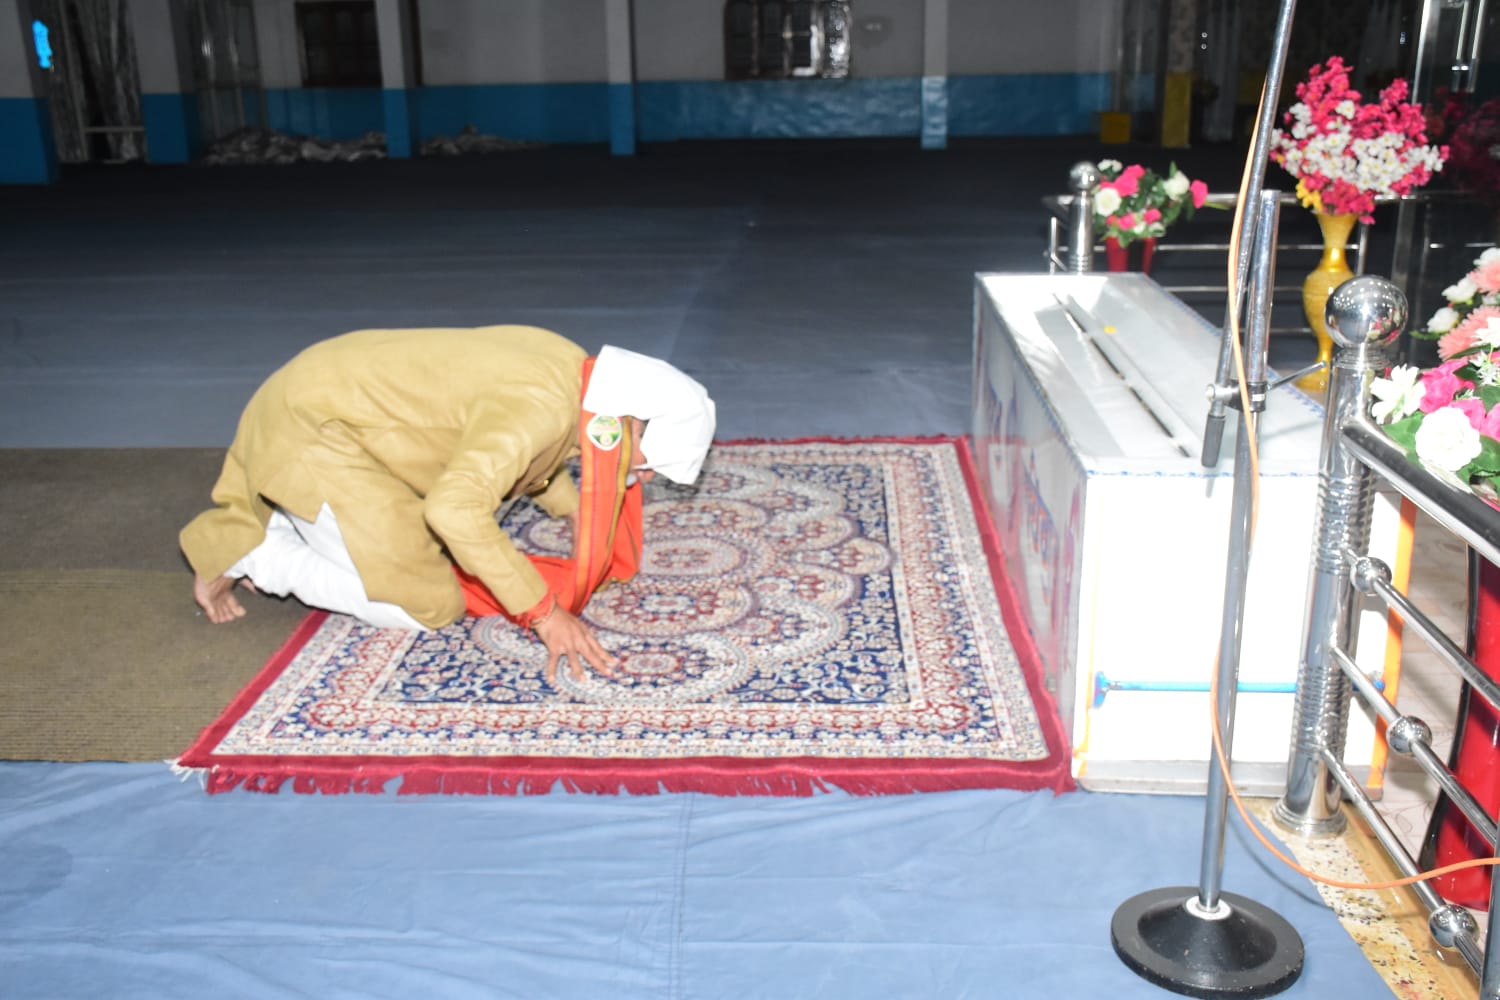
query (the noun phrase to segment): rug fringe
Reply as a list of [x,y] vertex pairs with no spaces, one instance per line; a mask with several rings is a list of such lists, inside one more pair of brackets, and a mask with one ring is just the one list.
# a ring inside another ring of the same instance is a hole
[[621,768],[582,773],[565,762],[558,766],[495,770],[460,767],[319,767],[290,764],[281,770],[253,766],[215,765],[207,769],[181,769],[204,776],[204,786],[211,795],[240,790],[276,795],[288,786],[299,794],[381,794],[393,790],[399,795],[539,795],[557,792],[602,795],[644,795],[670,793],[696,793],[730,797],[753,796],[806,797],[837,792],[857,796],[869,796],[999,788],[1061,792],[1072,786],[1070,780],[1042,772],[1022,773],[1005,768],[1003,777],[993,765],[957,768],[948,772],[882,768],[865,773],[851,771],[817,774],[794,768],[739,772],[684,761],[681,768],[649,771]]
[[201,788],[206,788],[206,782],[208,775],[208,769],[183,764],[180,759],[166,759],[162,762],[167,765],[172,775],[178,779],[180,783],[196,777]]

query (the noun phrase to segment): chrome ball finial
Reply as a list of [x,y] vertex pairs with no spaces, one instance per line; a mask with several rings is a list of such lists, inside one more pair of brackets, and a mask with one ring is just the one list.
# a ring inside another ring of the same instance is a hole
[[1388,344],[1395,340],[1405,327],[1408,315],[1408,302],[1403,292],[1388,280],[1372,275],[1361,275],[1346,281],[1337,287],[1328,300],[1325,317],[1330,335],[1340,347],[1350,347],[1366,344]]
[[1069,171],[1069,182],[1071,190],[1076,194],[1081,194],[1092,190],[1102,179],[1102,174],[1093,163],[1086,161],[1077,162]]

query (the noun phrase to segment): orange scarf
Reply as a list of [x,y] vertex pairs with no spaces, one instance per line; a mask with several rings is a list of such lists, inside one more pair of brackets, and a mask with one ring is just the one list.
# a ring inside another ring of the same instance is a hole
[[[599,447],[587,432],[596,414],[580,409],[578,428],[581,471],[580,504],[573,558],[528,555],[550,591],[537,606],[517,616],[506,611],[482,582],[455,564],[454,569],[464,594],[468,613],[477,617],[500,615],[525,626],[551,609],[553,600],[576,615],[580,613],[596,590],[609,582],[630,580],[639,570],[643,530],[642,484],[624,485],[633,463],[631,435],[624,417],[620,417],[619,440],[612,448]],[[595,359],[590,357],[583,362],[583,388],[586,392]]]

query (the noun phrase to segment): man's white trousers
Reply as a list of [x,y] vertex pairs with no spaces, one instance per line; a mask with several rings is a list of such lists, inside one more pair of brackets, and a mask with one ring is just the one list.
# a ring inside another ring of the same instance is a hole
[[370,600],[345,544],[333,512],[325,502],[313,523],[277,508],[269,519],[265,540],[227,571],[227,577],[248,577],[259,591],[278,596],[293,596],[310,606],[353,616],[381,628],[420,629],[424,627],[398,605]]

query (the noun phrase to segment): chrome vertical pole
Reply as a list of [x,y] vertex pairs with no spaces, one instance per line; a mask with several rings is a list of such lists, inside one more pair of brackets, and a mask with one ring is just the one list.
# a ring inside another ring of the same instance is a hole
[[[1220,890],[1228,786],[1210,752],[1201,879],[1198,887],[1173,886],[1140,893],[1117,908],[1111,922],[1111,941],[1119,958],[1142,978],[1176,992],[1199,997],[1265,997],[1287,990],[1297,979],[1303,967],[1304,946],[1295,929],[1279,914],[1252,899]],[[1275,192],[1263,192],[1251,208],[1253,247],[1249,301],[1251,309],[1243,394],[1235,393],[1232,404],[1242,409],[1236,441],[1234,486],[1217,682],[1216,714],[1227,756],[1230,750],[1254,506],[1253,450],[1259,414],[1265,404],[1270,305],[1272,296],[1278,198]]]
[[[1255,243],[1252,257],[1249,337],[1244,349],[1245,381],[1250,411],[1240,413],[1235,446],[1232,509],[1217,670],[1216,718],[1226,758],[1231,753],[1254,512],[1252,445],[1257,433],[1259,413],[1264,410],[1267,387],[1267,358],[1271,307],[1274,290],[1274,253],[1278,242],[1279,192],[1266,190],[1254,207]],[[1199,904],[1208,912],[1218,907],[1222,873],[1225,824],[1227,813],[1227,786],[1210,746],[1201,862]],[[1237,395],[1229,404],[1243,410],[1243,403]]]
[[1073,195],[1069,218],[1068,271],[1075,274],[1091,272],[1094,244],[1093,219],[1093,191],[1103,177],[1093,163],[1084,161],[1076,164],[1070,169],[1069,182]]
[[1329,299],[1325,318],[1336,348],[1329,381],[1320,459],[1320,494],[1304,620],[1304,638],[1295,699],[1286,791],[1272,813],[1281,825],[1302,834],[1337,833],[1345,824],[1339,808],[1341,791],[1322,757],[1325,748],[1338,760],[1343,756],[1350,700],[1349,681],[1330,653],[1335,646],[1353,656],[1358,595],[1351,578],[1353,556],[1367,550],[1373,499],[1373,473],[1343,444],[1343,427],[1364,419],[1370,380],[1392,363],[1394,344],[1408,319],[1405,295],[1389,281],[1367,274],[1342,283]]

